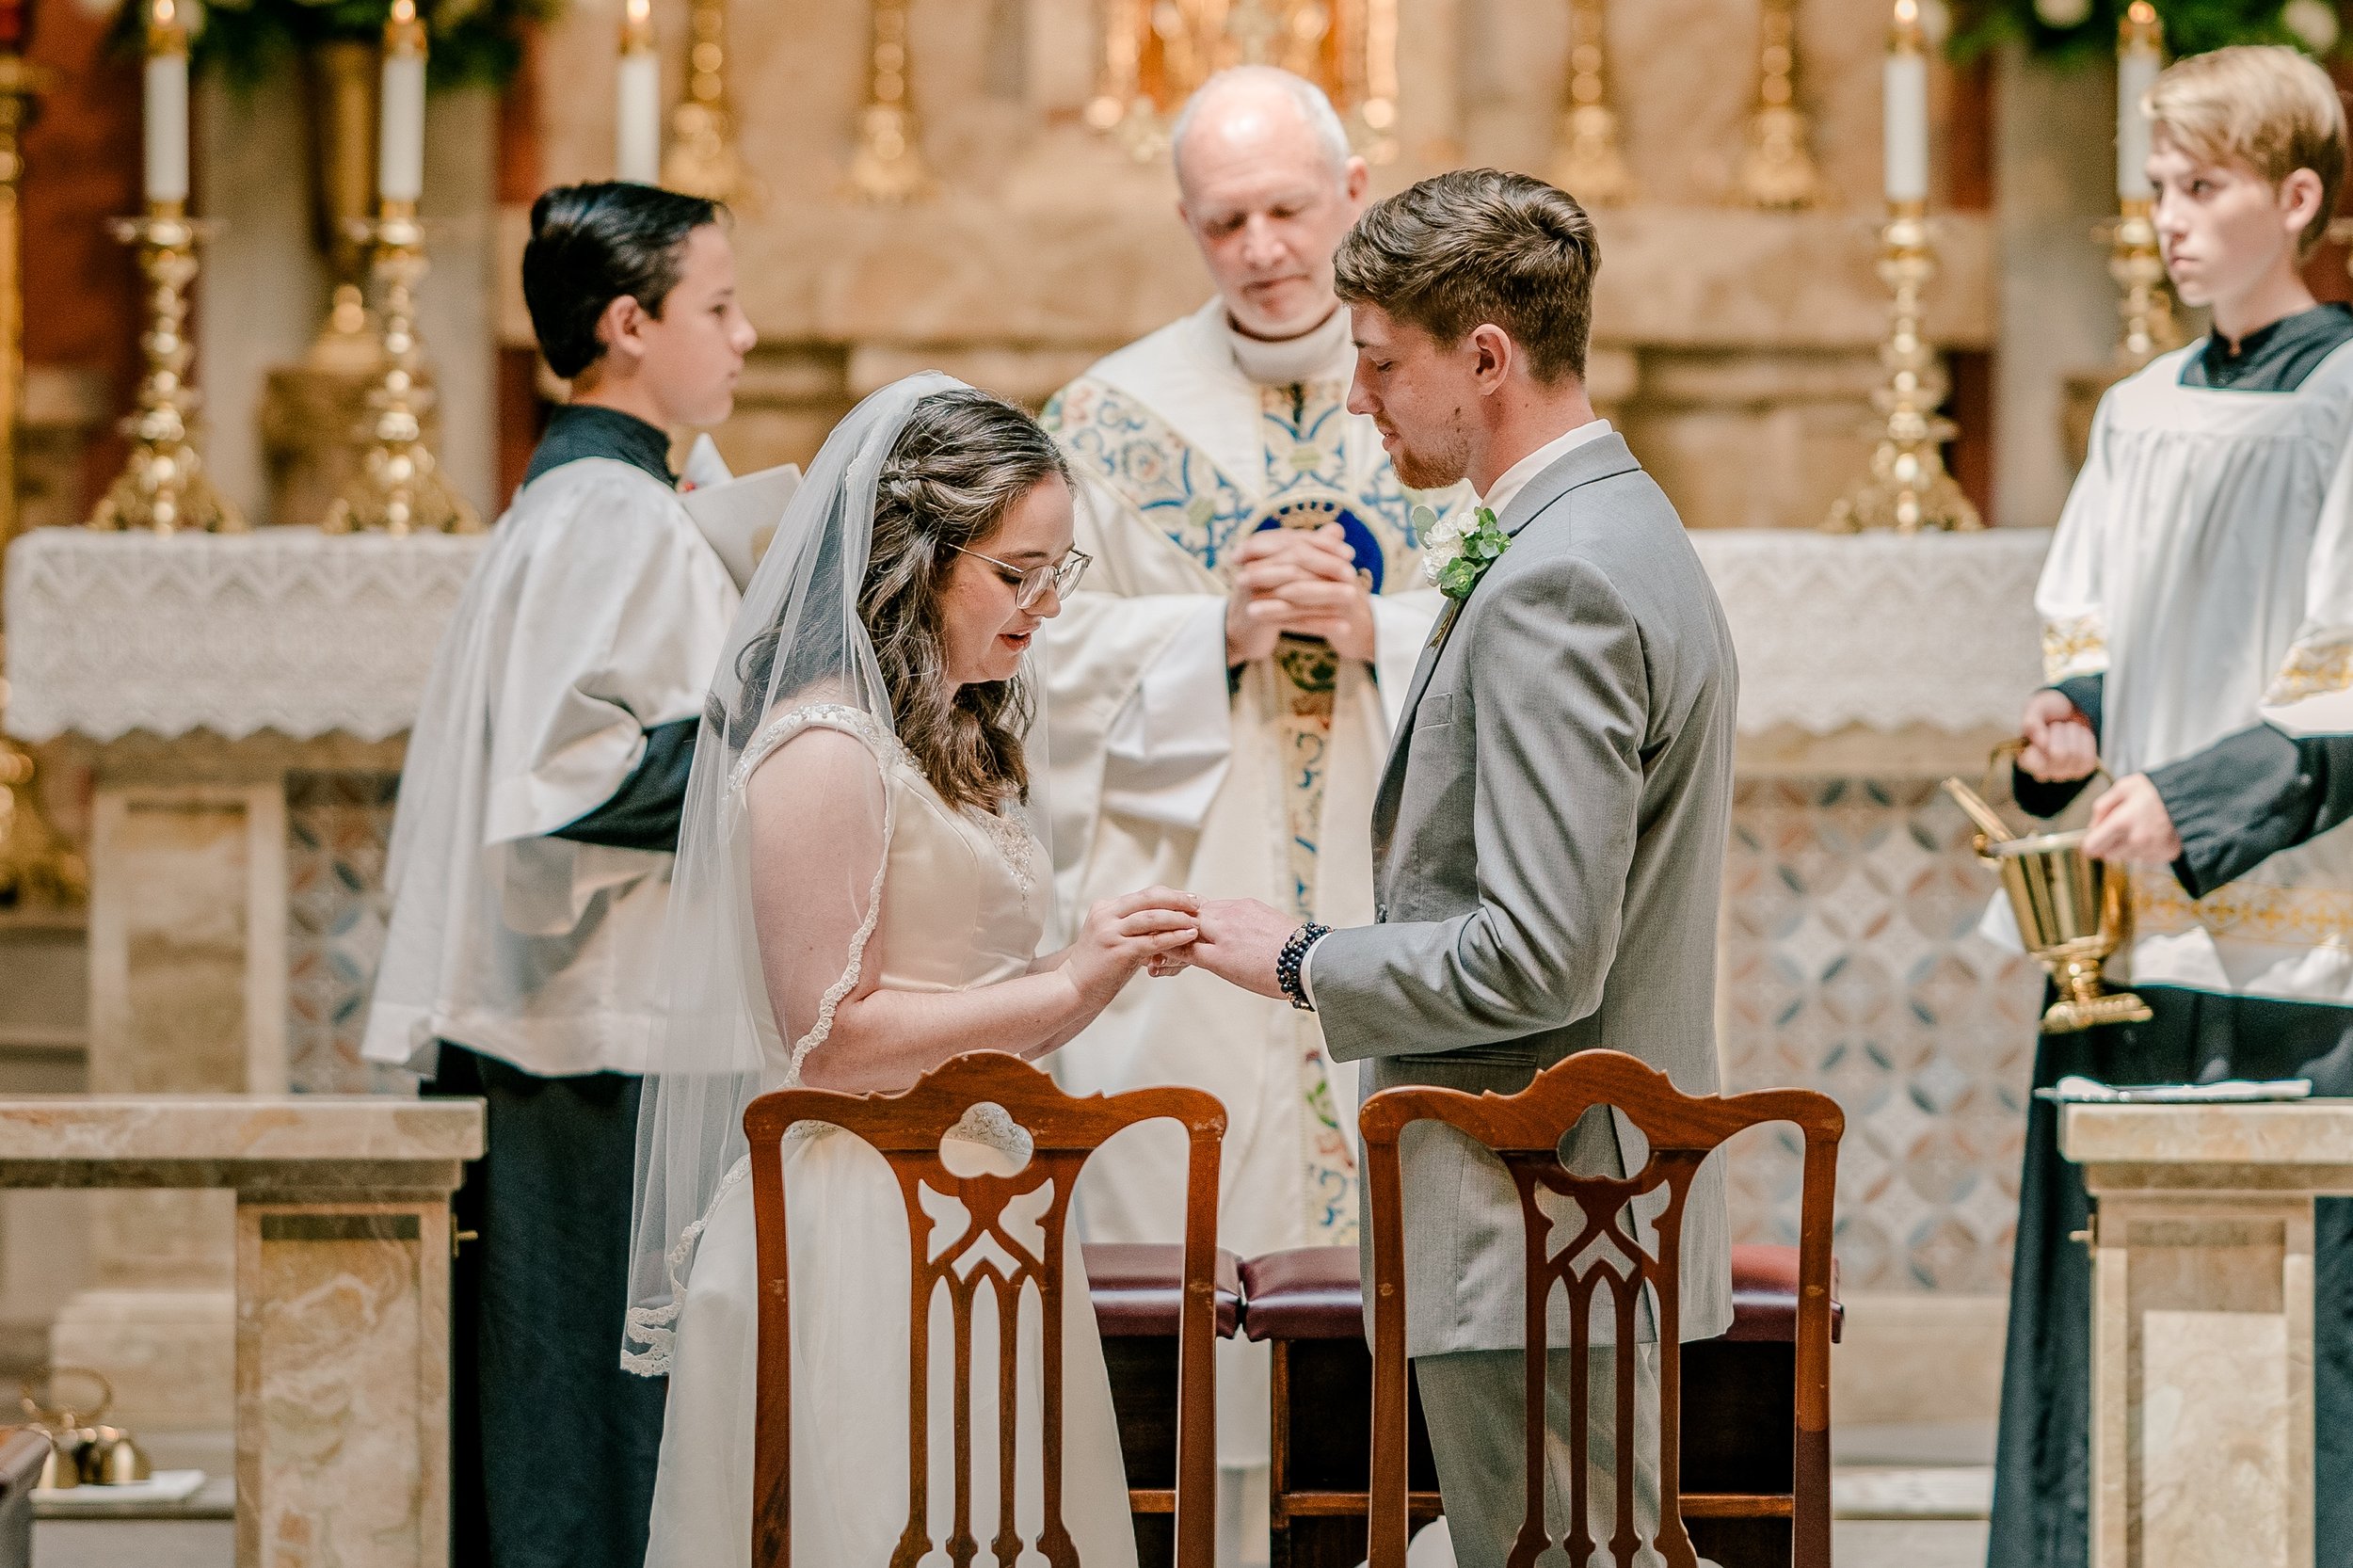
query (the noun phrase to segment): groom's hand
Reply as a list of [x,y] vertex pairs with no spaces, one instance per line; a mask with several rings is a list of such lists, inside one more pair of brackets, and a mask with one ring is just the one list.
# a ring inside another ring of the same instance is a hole
[[1198,937],[1186,952],[1192,964],[1242,989],[1277,1000],[1283,996],[1275,968],[1283,946],[1301,922],[1255,899],[1203,900],[1197,923]]

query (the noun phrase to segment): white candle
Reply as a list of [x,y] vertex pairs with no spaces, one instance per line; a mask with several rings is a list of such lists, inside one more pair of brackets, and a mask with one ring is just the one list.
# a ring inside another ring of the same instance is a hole
[[2147,200],[2154,194],[2145,169],[2151,148],[2151,123],[2140,104],[2161,70],[2161,49],[2153,8],[2137,4],[2129,9],[2122,24],[2118,63],[2117,186],[2121,200]]
[[654,45],[648,0],[631,0],[623,27],[616,96],[616,175],[619,180],[648,184],[659,184],[661,143],[660,110],[660,62]]
[[421,28],[415,24],[413,5],[398,0],[388,26],[381,72],[378,181],[378,198],[385,202],[416,202],[422,195],[425,106],[425,57]]
[[184,202],[189,195],[188,59],[184,45],[168,52],[149,55],[145,64],[144,118],[144,179],[146,199],[151,204]]
[[1884,69],[1885,198],[1892,203],[1915,203],[1927,200],[1929,183],[1928,75],[1926,56],[1917,51],[1897,50],[1887,55]]

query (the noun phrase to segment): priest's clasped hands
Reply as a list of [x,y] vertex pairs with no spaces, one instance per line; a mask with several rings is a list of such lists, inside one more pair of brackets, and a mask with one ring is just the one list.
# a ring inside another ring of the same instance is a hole
[[[2180,838],[2162,796],[2146,774],[2135,774],[2119,781],[2096,800],[2083,847],[2085,855],[2103,861],[2169,865],[2184,853]],[[2046,782],[2070,782],[2089,776],[2100,766],[2097,735],[2086,718],[2064,695],[2053,689],[2038,692],[2026,707],[2023,727],[2026,745],[2018,761],[2025,773]]]
[[1241,546],[1226,617],[1227,663],[1234,666],[1268,657],[1283,632],[1324,639],[1346,660],[1370,663],[1377,653],[1369,583],[1356,567],[1352,550],[1337,523],[1316,529],[1267,528],[1251,535]]

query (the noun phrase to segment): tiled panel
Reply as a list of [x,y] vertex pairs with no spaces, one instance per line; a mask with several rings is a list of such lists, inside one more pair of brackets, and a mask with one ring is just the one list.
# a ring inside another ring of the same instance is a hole
[[405,1073],[363,1063],[358,1052],[373,978],[384,939],[389,906],[384,888],[384,871],[398,776],[371,773],[298,773],[288,776],[288,1047],[290,1084],[296,1093],[412,1093],[414,1080]]
[[[2042,970],[2028,957],[1998,951],[1972,935],[1994,884],[1970,853],[1968,824],[1929,779],[1775,779],[1738,783],[1727,862],[1721,964],[1727,1089],[1811,1086],[1837,1097],[1848,1116],[1839,1173],[1837,1248],[1845,1290],[2005,1290]],[[1767,1128],[1741,1138],[1730,1158],[1735,1232],[1738,1240],[1794,1240],[1799,1212],[1799,1144],[1794,1131]]]

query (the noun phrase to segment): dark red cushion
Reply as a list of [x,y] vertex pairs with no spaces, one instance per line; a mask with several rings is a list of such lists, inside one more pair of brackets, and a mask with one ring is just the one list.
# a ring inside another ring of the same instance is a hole
[[[1353,1337],[1364,1334],[1358,1250],[1353,1247],[1315,1247],[1272,1254],[1242,1263],[1243,1333],[1252,1340]],[[1798,1270],[1797,1248],[1761,1244],[1740,1244],[1731,1249],[1735,1321],[1722,1338],[1738,1341],[1791,1341],[1795,1336]],[[1832,1338],[1841,1336],[1844,1309],[1837,1300],[1833,1268]]]
[[[1795,1340],[1800,1252],[1795,1246],[1750,1243],[1732,1247],[1735,1320],[1723,1337],[1728,1340],[1790,1342]],[[1831,1332],[1833,1342],[1842,1336],[1843,1306],[1837,1297],[1837,1270],[1833,1259],[1832,1273]]]
[[1241,1266],[1244,1298],[1243,1332],[1251,1340],[1363,1337],[1364,1332],[1358,1248],[1353,1246],[1319,1246],[1278,1252],[1251,1259]]
[[[1182,1304],[1183,1248],[1176,1244],[1087,1244],[1081,1249],[1099,1334],[1105,1336],[1173,1336],[1178,1334]],[[1241,1280],[1239,1259],[1221,1248],[1215,1254],[1216,1331],[1221,1337],[1234,1337],[1241,1319]]]

